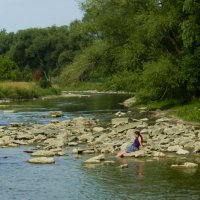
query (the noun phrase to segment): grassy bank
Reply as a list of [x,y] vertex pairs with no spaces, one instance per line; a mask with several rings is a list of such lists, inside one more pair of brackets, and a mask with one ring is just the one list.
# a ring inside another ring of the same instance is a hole
[[106,87],[105,83],[97,82],[76,82],[69,84],[64,87],[63,89],[67,91],[85,91],[90,90],[105,91],[109,89],[106,89]]
[[38,86],[36,83],[32,82],[1,82],[0,85],[0,99],[17,99],[15,100],[27,99],[38,98],[42,96],[53,95],[58,94],[59,92],[59,90],[55,88],[51,87],[53,88],[44,89]]
[[146,106],[150,109],[160,109],[166,111],[166,114],[169,116],[173,116],[177,117],[186,121],[196,122],[200,122],[200,99],[195,99],[189,103],[185,104],[180,104],[182,103],[176,100],[168,100],[157,102],[152,102],[147,104]]

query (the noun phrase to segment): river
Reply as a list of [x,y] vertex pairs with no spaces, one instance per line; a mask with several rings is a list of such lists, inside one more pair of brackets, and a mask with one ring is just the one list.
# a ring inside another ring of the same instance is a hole
[[[66,151],[70,154],[65,157],[55,157],[56,163],[52,165],[32,165],[26,162],[30,156],[22,151],[31,147],[23,146],[18,148],[6,148],[0,149],[0,200],[79,200],[108,200],[157,199],[173,199],[177,200],[188,199],[200,199],[200,182],[199,169],[189,169],[183,170],[170,168],[170,165],[174,163],[175,158],[163,159],[127,159],[123,161],[129,164],[129,168],[120,169],[118,159],[114,165],[84,165],[83,161],[91,156],[82,156],[79,160],[70,153],[70,148]],[[120,103],[130,95],[104,94],[94,94],[89,97],[60,98],[20,102],[13,102],[1,108],[0,115],[0,124],[5,125],[12,122],[35,123],[49,123],[52,119],[47,117],[50,111],[60,110],[64,112],[64,117],[58,120],[70,119],[76,116],[91,117],[95,117],[108,122],[113,117],[113,113],[120,111],[127,111]],[[3,113],[4,109],[16,111],[13,113]],[[111,154],[110,159],[116,160]]]

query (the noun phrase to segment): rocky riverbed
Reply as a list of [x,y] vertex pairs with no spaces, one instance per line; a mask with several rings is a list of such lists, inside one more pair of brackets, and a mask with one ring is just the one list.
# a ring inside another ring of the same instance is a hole
[[135,157],[140,158],[151,157],[155,158],[162,157],[162,158],[172,156],[189,156],[194,155],[197,163],[200,163],[200,131],[198,127],[181,122],[176,122],[169,118],[162,118],[158,119],[153,123],[149,123],[149,118],[138,119],[134,119],[130,112],[124,113],[118,112],[108,125],[103,124],[97,119],[77,117],[71,120],[67,120],[60,122],[53,119],[51,123],[44,125],[37,124],[28,126],[21,123],[12,123],[7,126],[0,126],[0,147],[4,148],[9,147],[16,147],[22,145],[34,146],[25,152],[31,154],[28,162],[38,164],[48,164],[55,163],[54,156],[66,156],[68,151],[72,151],[73,154],[91,154],[91,157],[97,154],[99,155],[85,163],[100,163],[98,162],[113,163],[105,158],[107,154],[111,154],[115,155],[118,151],[127,147],[133,140],[135,129],[139,129],[144,139],[144,149],[124,155],[127,157]]

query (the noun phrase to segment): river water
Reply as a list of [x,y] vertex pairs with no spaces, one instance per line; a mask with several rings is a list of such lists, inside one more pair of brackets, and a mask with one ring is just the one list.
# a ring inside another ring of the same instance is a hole
[[[89,200],[110,200],[159,199],[163,200],[167,199],[172,200],[192,199],[196,200],[200,199],[200,169],[187,170],[175,169],[170,168],[170,165],[178,161],[175,158],[154,160],[150,159],[129,159],[118,161],[113,165],[84,165],[83,162],[89,156],[84,156],[79,159],[75,159],[68,148],[69,156],[63,157],[55,157],[56,163],[52,165],[32,165],[26,162],[30,156],[22,151],[31,147],[21,147],[17,148],[10,148],[0,149],[0,200]],[[2,111],[0,113],[0,124],[7,124],[11,122],[40,123],[48,123],[51,119],[47,117],[49,112],[53,110],[60,110],[64,112],[65,116],[59,120],[61,120],[73,118],[75,116],[97,117],[103,120],[109,121],[114,112],[126,110],[119,103],[126,99],[128,95],[109,95],[97,94],[90,97],[66,99],[62,98],[43,100],[30,101],[18,103],[13,103],[7,107],[1,109],[15,110],[16,112],[7,114]],[[127,162],[129,167],[125,169],[119,169],[119,162]],[[110,155],[110,159],[115,160],[114,156]]]

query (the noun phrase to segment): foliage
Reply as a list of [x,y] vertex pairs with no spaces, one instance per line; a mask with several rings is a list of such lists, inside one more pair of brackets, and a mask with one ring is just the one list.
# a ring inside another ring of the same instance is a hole
[[147,62],[144,66],[144,70],[141,75],[141,78],[140,83],[137,89],[138,90],[137,95],[140,100],[140,101],[159,100],[164,99],[162,98],[176,97],[178,89],[181,85],[181,81],[182,81],[179,68],[175,65],[167,58],[161,57],[159,60],[151,62]]
[[19,80],[21,79],[21,75],[18,67],[16,63],[12,61],[9,57],[4,56],[0,56],[0,81],[9,80]]
[[39,86],[44,89],[52,87],[52,86],[51,82],[45,79],[41,79],[40,81],[39,79]]
[[[85,82],[93,83],[97,80],[103,79],[107,81],[106,85],[106,89],[131,91],[135,92],[140,101],[144,102],[158,100],[163,100],[171,98],[185,100],[191,99],[200,95],[200,66],[199,62],[200,56],[200,2],[193,0],[148,0],[144,1],[138,0],[85,0],[81,5],[84,15],[82,21],[75,20],[68,26],[29,29],[19,31],[16,33],[7,33],[4,29],[0,33],[0,55],[7,56],[18,65],[22,73],[22,80],[31,81],[31,71],[33,74],[33,79],[39,81],[40,79],[49,81],[57,79],[62,86],[76,85],[80,86],[80,84],[86,85]],[[52,76],[59,76],[53,79]]]
[[31,82],[27,83],[28,82],[1,82],[0,85],[0,98],[3,99],[8,99],[6,98],[18,100],[23,99],[28,99],[37,98],[43,96],[50,95],[59,94],[59,90],[55,88],[51,87],[53,88],[44,89],[40,87],[36,84]]

